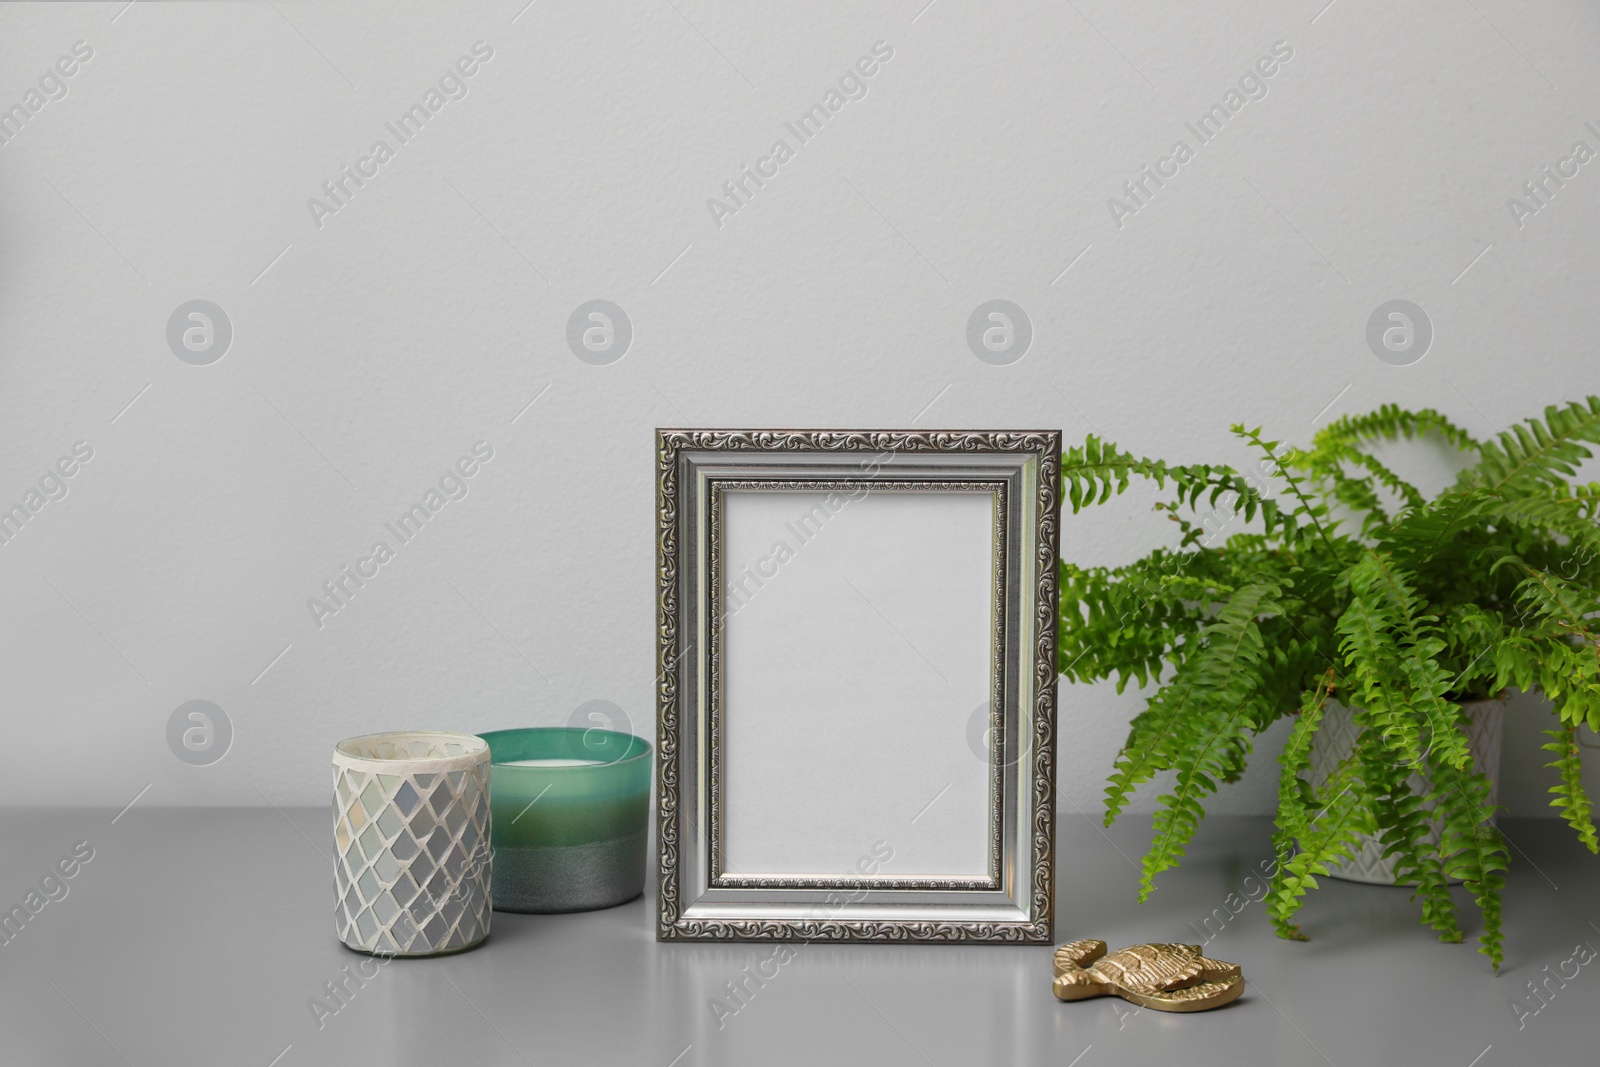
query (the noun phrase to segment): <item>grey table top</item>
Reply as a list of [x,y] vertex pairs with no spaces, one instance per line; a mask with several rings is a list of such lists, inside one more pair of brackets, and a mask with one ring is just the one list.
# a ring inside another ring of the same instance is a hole
[[[604,912],[558,916],[496,915],[490,940],[474,952],[434,960],[392,960],[320,1020],[307,1003],[365,958],[341,948],[333,934],[328,813],[322,809],[177,810],[135,807],[123,814],[93,810],[0,811],[4,864],[0,903],[8,911],[82,841],[94,852],[0,951],[0,1059],[4,1064],[295,1067],[309,1064],[636,1065],[688,1067],[704,1064],[1046,1064],[1069,1067],[1127,1064],[1417,1065],[1594,1064],[1600,1057],[1588,1028],[1600,1006],[1600,963],[1574,961],[1578,945],[1600,947],[1600,861],[1584,853],[1561,823],[1507,820],[1515,860],[1505,893],[1506,965],[1498,977],[1475,950],[1476,912],[1466,912],[1467,943],[1442,945],[1419,923],[1406,891],[1326,881],[1302,913],[1310,943],[1276,940],[1247,878],[1270,855],[1268,819],[1220,818],[1209,820],[1183,868],[1164,877],[1149,904],[1134,903],[1134,867],[1147,833],[1139,816],[1105,834],[1070,810],[1061,820],[1057,939],[1207,941],[1207,954],[1243,964],[1250,986],[1239,1003],[1206,1015],[1170,1016],[1107,999],[1063,1005],[1052,997],[1046,947],[799,945],[780,963],[770,945],[660,944],[653,939],[649,896]],[[729,983],[744,983],[742,1000],[729,998]]]

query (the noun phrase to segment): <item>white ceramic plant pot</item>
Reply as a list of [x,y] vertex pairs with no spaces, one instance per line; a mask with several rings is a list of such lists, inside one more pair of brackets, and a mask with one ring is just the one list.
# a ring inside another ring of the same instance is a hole
[[456,733],[402,732],[367,735],[339,742],[333,755],[336,862],[336,926],[339,939],[351,949],[380,955],[425,956],[456,952],[476,946],[490,929],[490,757],[487,743],[477,736]]
[[[1489,781],[1488,803],[1492,806],[1497,800],[1504,702],[1492,699],[1465,702],[1461,706],[1466,714],[1469,752],[1475,768],[1487,774]],[[1318,788],[1352,750],[1357,732],[1351,709],[1330,700],[1325,709],[1321,725],[1314,740],[1311,755],[1312,782]],[[1384,885],[1413,884],[1397,882],[1394,859],[1384,856],[1382,842],[1376,837],[1364,835],[1350,860],[1328,865],[1331,875],[1345,880]],[[1427,793],[1430,785],[1420,772],[1410,775],[1410,787],[1419,794]],[[1436,822],[1427,840],[1436,845],[1442,835]]]

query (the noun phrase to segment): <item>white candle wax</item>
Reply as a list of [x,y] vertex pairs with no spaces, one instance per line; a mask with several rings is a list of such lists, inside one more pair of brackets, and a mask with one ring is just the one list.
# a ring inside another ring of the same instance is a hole
[[528,759],[507,761],[495,765],[500,766],[523,767],[563,767],[599,765],[602,761],[594,760],[558,758],[548,758],[546,759]]

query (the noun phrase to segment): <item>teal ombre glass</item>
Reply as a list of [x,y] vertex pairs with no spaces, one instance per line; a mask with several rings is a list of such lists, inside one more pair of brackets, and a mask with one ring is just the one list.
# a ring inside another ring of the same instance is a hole
[[[479,734],[489,745],[491,761],[492,846],[494,850],[493,909],[517,912],[565,912],[611,907],[641,895],[646,871],[646,838],[651,772],[651,745],[639,737],[607,730],[572,728],[528,728]],[[574,761],[569,764],[515,765],[520,761]]]

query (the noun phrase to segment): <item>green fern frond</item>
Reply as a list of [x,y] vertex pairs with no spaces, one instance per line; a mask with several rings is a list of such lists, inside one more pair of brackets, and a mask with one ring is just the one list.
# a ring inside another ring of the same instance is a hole
[[[1133,564],[1116,568],[1084,568],[1064,561],[1060,568],[1058,666],[1063,677],[1084,683],[1115,677],[1119,694],[1132,681],[1142,687],[1161,675],[1168,659],[1174,654],[1175,637],[1203,624],[1233,593],[1232,587],[1212,576],[1183,573],[1190,563],[1207,558],[1198,553],[1171,553],[1159,549]],[[1206,571],[1203,561],[1193,570]]]
[[1360,788],[1357,756],[1353,752],[1337,766],[1324,784],[1320,796],[1313,802],[1323,804],[1319,813],[1309,820],[1298,837],[1301,850],[1276,867],[1267,899],[1269,915],[1280,937],[1296,940],[1307,940],[1293,921],[1307,891],[1317,887],[1316,875],[1330,875],[1329,864],[1351,859],[1362,835],[1376,829]]
[[1575,472],[1579,464],[1592,455],[1583,443],[1600,443],[1600,397],[1591,396],[1584,402],[1574,402],[1563,407],[1551,406],[1546,408],[1543,419],[1533,417],[1498,434],[1495,441],[1480,445],[1480,462],[1463,472],[1458,483],[1462,488],[1477,483],[1493,491],[1537,485],[1558,485]]
[[[1421,491],[1368,451],[1369,444],[1382,440],[1416,439],[1434,433],[1458,450],[1477,453],[1480,443],[1465,430],[1433,408],[1412,412],[1389,403],[1368,414],[1341,417],[1316,433],[1311,448],[1294,454],[1293,465],[1308,472],[1331,498],[1363,517],[1362,534],[1369,534],[1392,521],[1376,491],[1379,486],[1395,495],[1405,512],[1425,505]],[[1370,477],[1371,481],[1345,472],[1347,465]]]
[[1544,766],[1558,771],[1560,782],[1547,791],[1555,796],[1551,804],[1578,834],[1581,842],[1593,853],[1600,854],[1600,842],[1592,816],[1592,804],[1582,783],[1581,752],[1577,737],[1577,727],[1569,725],[1557,730],[1543,731],[1552,741],[1542,746],[1543,750],[1555,756],[1554,760]]
[[1393,861],[1397,883],[1414,883],[1411,899],[1420,905],[1424,922],[1449,941],[1461,941],[1456,905],[1450,893],[1444,865],[1433,840],[1434,820],[1424,798],[1413,787],[1413,767],[1393,762],[1392,754],[1364,719],[1363,712],[1357,711],[1354,718],[1363,728],[1356,744],[1361,763],[1363,784],[1374,799],[1374,818],[1385,856]]
[[1437,559],[1441,551],[1454,540],[1480,522],[1480,515],[1491,505],[1488,495],[1477,488],[1461,491],[1447,492],[1432,502],[1413,507],[1376,533],[1375,541],[1380,546],[1413,559]]
[[1088,435],[1083,445],[1068,449],[1062,456],[1062,474],[1067,500],[1075,514],[1089,505],[1102,503],[1127,489],[1132,475],[1137,474],[1156,480],[1161,485],[1165,478],[1167,466],[1163,462],[1142,460],[1093,435]]
[[[1505,882],[1501,868],[1486,872],[1482,880],[1466,883],[1482,915],[1485,930],[1479,937],[1480,944],[1479,953],[1488,956],[1494,970],[1498,972],[1503,961],[1502,892]],[[1501,836],[1497,830],[1490,829],[1480,836],[1500,840]]]
[[1434,617],[1419,614],[1419,603],[1404,575],[1376,552],[1368,552],[1350,572],[1350,603],[1338,621],[1341,654],[1353,684],[1353,694],[1365,708],[1379,737],[1402,764],[1415,765],[1421,761],[1426,748],[1436,747],[1459,767],[1469,760],[1465,743],[1453,729],[1455,706],[1444,699],[1451,680],[1433,657],[1445,644],[1431,632]]
[[1365,443],[1381,439],[1417,439],[1432,433],[1442,437],[1459,451],[1476,452],[1480,447],[1479,442],[1468,432],[1434,409],[1410,411],[1393,404],[1386,404],[1367,414],[1340,417],[1328,424],[1314,436],[1314,449],[1358,448]]
[[1586,724],[1592,729],[1600,730],[1600,647],[1593,643],[1575,644],[1565,637],[1554,639],[1533,635],[1524,635],[1522,641],[1528,648],[1532,663],[1533,685],[1541,689],[1550,701],[1560,721],[1572,724]]
[[1421,492],[1372,455],[1351,448],[1342,455],[1331,455],[1326,458],[1331,461],[1321,468],[1309,467],[1307,471],[1327,485],[1332,496],[1353,512],[1364,515],[1362,534],[1368,534],[1392,521],[1372,481],[1346,474],[1343,468],[1344,462],[1362,468],[1375,479],[1378,485],[1388,489],[1399,498],[1403,510],[1421,507],[1425,502]]
[[1188,622],[1181,604],[1149,594],[1139,583],[1124,581],[1105,568],[1084,569],[1065,562],[1061,568],[1059,614],[1058,666],[1062,676],[1074,681],[1089,682],[1116,676],[1120,693],[1131,679],[1142,685],[1159,672],[1173,634],[1182,631]]
[[1191,686],[1189,678],[1177,678],[1155,694],[1144,709],[1132,722],[1128,738],[1116,761],[1106,789],[1106,812],[1103,824],[1110,828],[1138,785],[1152,779],[1157,772],[1172,767],[1183,746],[1186,728],[1190,725],[1187,701]]
[[1536,487],[1533,491],[1513,497],[1501,497],[1508,512],[1525,525],[1557,533],[1591,545],[1596,544],[1597,532],[1595,525],[1600,518],[1596,513],[1600,505],[1600,497],[1575,492],[1566,485]]
[[1253,684],[1254,669],[1265,651],[1257,616],[1277,610],[1272,599],[1280,590],[1268,584],[1256,584],[1239,590],[1201,635],[1205,647],[1178,670],[1193,680],[1186,690],[1189,721],[1187,742],[1170,763],[1178,771],[1173,792],[1159,798],[1154,823],[1155,837],[1141,867],[1140,902],[1154,891],[1154,876],[1177,864],[1204,813],[1201,800],[1216,790],[1219,781],[1236,778],[1251,747],[1246,727],[1261,696]]
[[[1305,775],[1309,772],[1311,751],[1334,681],[1334,670],[1328,669],[1319,680],[1315,688],[1304,693],[1299,717],[1291,730],[1280,759],[1279,803],[1273,838],[1276,861],[1275,870],[1281,870],[1294,859],[1298,843],[1307,834],[1315,799],[1312,787]],[[1280,937],[1301,940],[1306,939],[1289,920],[1289,916],[1272,909],[1269,915]]]
[[1069,448],[1062,456],[1061,473],[1067,501],[1075,514],[1086,507],[1102,503],[1125,491],[1135,475],[1154,482],[1158,488],[1165,489],[1170,481],[1176,499],[1194,511],[1202,499],[1213,508],[1224,495],[1230,496],[1229,508],[1251,522],[1259,514],[1268,532],[1283,529],[1292,533],[1295,523],[1273,500],[1266,498],[1250,480],[1226,465],[1170,465],[1162,461],[1137,457],[1090,434],[1082,446]]
[[1550,623],[1561,633],[1574,635],[1592,642],[1599,638],[1589,619],[1600,607],[1600,602],[1590,590],[1585,590],[1558,576],[1531,566],[1517,556],[1503,556],[1491,569],[1497,571],[1503,566],[1511,566],[1521,571],[1526,577],[1516,585],[1516,596],[1533,615]]
[[1495,809],[1488,801],[1489,783],[1484,773],[1455,766],[1446,760],[1430,758],[1428,768],[1443,825],[1440,853],[1445,857],[1446,876],[1460,878],[1477,903],[1484,922],[1479,951],[1489,957],[1496,971],[1503,960],[1500,897],[1508,857],[1503,839],[1491,820]]
[[1326,550],[1336,558],[1340,556],[1328,532],[1330,510],[1326,504],[1313,501],[1306,492],[1303,483],[1292,473],[1290,464],[1279,461],[1280,442],[1263,440],[1260,427],[1248,428],[1241,424],[1233,424],[1231,432],[1265,453],[1274,474],[1283,480],[1297,504],[1290,517],[1297,522],[1304,521],[1315,530]]
[[1516,668],[1525,657],[1514,653],[1509,659],[1499,656],[1517,636],[1517,631],[1509,629],[1501,612],[1486,611],[1472,604],[1453,606],[1443,611],[1438,631],[1447,644],[1441,660],[1453,664],[1464,664],[1450,682],[1449,691],[1458,700],[1491,697],[1518,683],[1505,677],[1507,667]]
[[[1351,573],[1352,606],[1363,603],[1387,617],[1397,633],[1375,650],[1394,653],[1365,663],[1357,659],[1365,683],[1363,696],[1375,713],[1383,740],[1391,743],[1407,765],[1419,762],[1423,752],[1417,745],[1422,728],[1427,730],[1429,747],[1460,768],[1471,762],[1466,740],[1455,727],[1459,710],[1447,697],[1453,680],[1437,658],[1446,644],[1437,634],[1437,617],[1426,613],[1410,576],[1381,552],[1369,551]],[[1371,685],[1380,672],[1387,678],[1381,691]]]

